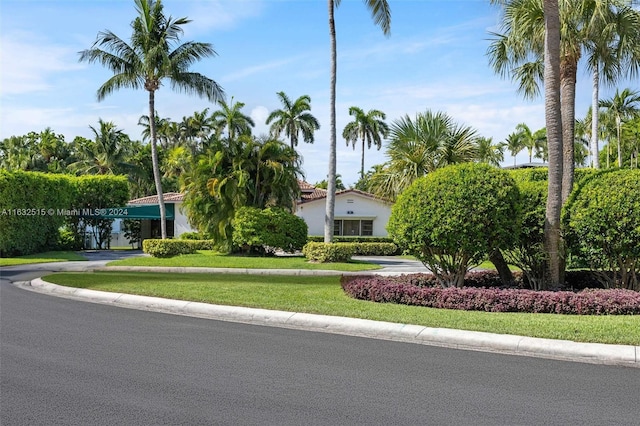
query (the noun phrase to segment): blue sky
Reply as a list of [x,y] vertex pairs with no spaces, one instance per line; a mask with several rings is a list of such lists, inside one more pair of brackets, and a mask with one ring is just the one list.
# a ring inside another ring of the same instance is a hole
[[[501,142],[522,121],[534,130],[545,126],[542,99],[527,101],[516,93],[516,85],[493,74],[486,56],[490,31],[497,31],[499,11],[486,0],[389,0],[392,11],[391,37],[385,37],[373,23],[362,0],[343,0],[336,13],[338,50],[337,122],[338,134],[338,171],[347,185],[358,180],[360,151],[347,146],[340,136],[349,119],[349,106],[385,111],[388,122],[429,109],[446,112],[458,122],[476,128],[481,135]],[[112,121],[134,139],[140,139],[139,116],[148,113],[148,96],[146,91],[122,90],[97,103],[96,90],[111,75],[99,65],[78,64],[78,52],[91,47],[99,31],[109,29],[127,41],[135,12],[133,0],[0,0],[0,139],[50,127],[70,141],[76,136],[90,137],[99,120]],[[303,157],[306,180],[312,183],[324,179],[327,173],[329,122],[329,42],[326,0],[168,0],[164,2],[167,15],[190,18],[182,41],[212,42],[218,56],[200,62],[192,69],[214,79],[224,88],[227,98],[246,103],[244,111],[256,120],[255,135],[269,132],[264,122],[270,111],[281,107],[275,92],[285,91],[293,100],[304,93],[312,97],[312,112],[322,124],[312,145],[301,142],[298,148]],[[166,85],[156,93],[156,107],[160,116],[176,121],[208,107],[213,111],[217,106],[196,97],[174,92]],[[576,113],[581,118],[590,105],[591,89],[590,76],[583,70],[579,71]],[[385,161],[384,147],[379,151],[372,149],[365,152],[365,168]],[[525,151],[518,156],[518,163],[527,161]],[[513,164],[513,159],[507,152],[504,163]],[[605,89],[602,97],[610,97],[613,89]]]

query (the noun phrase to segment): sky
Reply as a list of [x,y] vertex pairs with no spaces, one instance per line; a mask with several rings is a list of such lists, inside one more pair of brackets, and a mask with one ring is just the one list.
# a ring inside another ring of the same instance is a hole
[[[338,55],[337,98],[337,171],[347,186],[358,181],[361,150],[347,145],[340,135],[351,118],[347,113],[350,106],[384,111],[389,124],[406,115],[412,117],[427,110],[447,112],[457,123],[475,128],[481,135],[501,142],[523,121],[533,130],[544,127],[543,99],[525,100],[516,91],[516,84],[493,73],[486,53],[492,33],[499,30],[499,9],[487,0],[389,0],[392,17],[390,37],[384,37],[361,0],[343,0],[335,13]],[[91,47],[99,31],[110,30],[128,42],[131,34],[130,24],[136,15],[134,0],[0,0],[0,139],[50,128],[70,142],[75,136],[92,137],[90,126],[98,127],[98,119],[113,122],[133,139],[141,139],[140,115],[148,115],[148,93],[143,90],[123,89],[98,102],[95,91],[112,75],[98,64],[78,63],[79,52]],[[302,95],[310,95],[312,112],[321,124],[313,144],[300,143],[297,148],[303,158],[304,178],[312,183],[325,179],[328,171],[330,49],[326,0],[164,0],[166,15],[190,18],[181,41],[211,42],[218,56],[196,63],[191,69],[220,83],[227,99],[246,103],[242,111],[255,120],[254,135],[268,134],[265,122],[269,112],[282,107],[275,93],[283,90],[292,100]],[[174,92],[166,83],[156,94],[156,108],[160,117],[178,121],[208,107],[212,112],[218,106],[195,96]],[[585,116],[591,101],[591,80],[583,64],[578,74],[576,116]],[[383,149],[365,151],[365,169],[387,161]],[[619,87],[638,88],[638,80],[619,83]],[[601,98],[612,97],[615,88],[602,88]],[[524,150],[515,160],[520,163],[529,161]],[[514,158],[505,152],[505,165],[513,164]]]

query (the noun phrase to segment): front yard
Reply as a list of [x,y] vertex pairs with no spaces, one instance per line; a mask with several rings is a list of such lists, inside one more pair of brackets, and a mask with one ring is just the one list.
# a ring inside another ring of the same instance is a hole
[[535,337],[615,344],[640,345],[640,316],[613,315],[607,316],[585,316],[542,314],[473,312],[391,304],[383,304],[351,299],[341,290],[339,277],[272,276],[240,275],[96,272],[92,273],[57,273],[43,278],[47,281],[66,286],[106,291],[144,295],[209,303],[360,318],[426,326],[519,335]]

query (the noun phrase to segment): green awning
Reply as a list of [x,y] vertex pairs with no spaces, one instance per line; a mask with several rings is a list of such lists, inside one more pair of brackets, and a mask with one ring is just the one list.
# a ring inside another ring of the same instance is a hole
[[[107,219],[114,219],[118,218],[123,219],[160,219],[160,210],[158,205],[141,205],[139,206],[130,206],[87,210],[86,214],[82,214],[79,216],[96,217]],[[165,204],[166,214],[166,220],[175,220],[175,204],[169,203]]]

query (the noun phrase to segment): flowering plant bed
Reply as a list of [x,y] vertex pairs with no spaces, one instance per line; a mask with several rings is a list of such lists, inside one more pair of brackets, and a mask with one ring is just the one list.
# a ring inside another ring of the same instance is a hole
[[430,284],[426,274],[417,274],[395,277],[346,276],[341,279],[342,289],[350,296],[357,299],[385,303],[393,303],[436,308],[494,312],[514,312],[589,315],[640,315],[640,292],[618,289],[613,290],[597,289],[587,289],[576,292],[572,291],[538,291],[516,288],[480,287],[444,288]]

